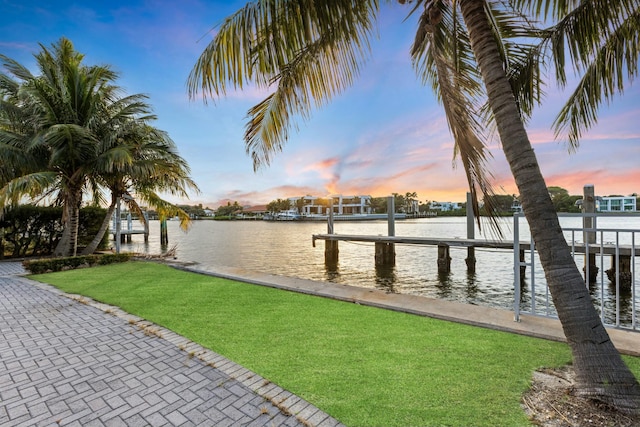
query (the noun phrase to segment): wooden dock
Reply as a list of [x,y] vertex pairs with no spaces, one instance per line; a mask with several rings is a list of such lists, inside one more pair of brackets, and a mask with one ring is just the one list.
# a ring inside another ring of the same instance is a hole
[[[437,246],[444,245],[452,247],[462,247],[466,248],[470,247],[483,248],[506,249],[513,250],[514,245],[513,241],[476,239],[456,238],[452,239],[448,238],[440,238],[418,237],[396,236],[368,235],[325,234],[312,235],[313,246],[315,247],[315,240],[338,241],[377,242],[400,244],[407,244]],[[529,243],[521,243],[520,247],[526,250],[529,250]]]
[[[325,265],[337,265],[339,252],[339,241],[375,243],[375,266],[395,266],[395,244],[402,244],[434,246],[438,248],[437,266],[439,273],[449,273],[451,264],[450,247],[467,248],[466,266],[469,272],[474,273],[476,263],[475,248],[501,249],[511,251],[515,257],[514,251],[518,250],[518,259],[513,262],[520,265],[521,281],[528,264],[525,260],[525,252],[535,250],[531,242],[515,242],[511,240],[496,240],[474,239],[474,218],[472,212],[467,212],[467,238],[443,238],[396,236],[394,221],[394,197],[388,197],[388,235],[362,235],[338,234],[334,233],[332,208],[330,208],[327,226],[327,234],[320,234],[312,235],[312,243],[314,248],[317,240],[325,240]],[[630,245],[607,243],[595,243],[596,233],[591,222],[592,218],[586,216],[583,220],[583,230],[585,238],[590,244],[572,242],[568,245],[574,254],[584,254],[586,267],[585,274],[590,282],[594,281],[599,269],[596,263],[596,256],[602,257],[606,255],[611,257],[611,268],[605,272],[611,278],[619,274],[625,282],[630,281],[632,275],[631,270],[631,259],[640,255],[640,251],[637,245]],[[468,192],[467,197],[467,203],[471,205],[471,198]],[[514,235],[518,235],[516,226]]]
[[[395,266],[395,244],[402,244],[434,246],[438,248],[437,268],[439,272],[449,273],[451,264],[450,247],[468,248],[466,263],[469,271],[475,271],[475,248],[500,249],[514,251],[514,240],[494,240],[459,238],[440,238],[397,236],[334,234],[317,234],[312,236],[313,248],[316,244],[316,240],[325,240],[325,261],[328,265],[338,263],[338,241],[375,243],[375,265]],[[575,244],[570,247],[575,254],[588,254],[591,280],[598,271],[595,261],[595,255],[611,255],[611,269],[606,271],[608,275],[617,270],[624,274],[630,271],[630,258],[640,256],[640,252],[630,245],[596,244]],[[524,277],[525,264],[525,251],[531,251],[531,242],[519,242],[518,246],[522,277]]]

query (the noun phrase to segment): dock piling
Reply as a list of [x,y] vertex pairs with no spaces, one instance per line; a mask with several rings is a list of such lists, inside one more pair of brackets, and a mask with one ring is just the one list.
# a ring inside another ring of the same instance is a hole
[[[583,196],[582,211],[585,215],[583,217],[583,227],[585,230],[583,233],[583,240],[585,243],[585,248],[592,244],[596,244],[596,231],[590,231],[596,229],[596,218],[595,214],[596,210],[596,201],[594,185],[588,184],[583,187]],[[591,283],[596,281],[597,276],[599,269],[596,263],[595,253],[590,253],[586,249],[585,258],[585,267],[583,268],[586,282]]]
[[393,243],[383,242],[375,242],[375,262],[376,266],[395,266],[395,249]]
[[450,249],[449,245],[442,244],[438,244],[438,254],[437,265],[439,273],[450,273],[451,269],[451,264]]
[[[337,240],[325,240],[325,265],[331,269],[336,269],[339,257],[339,249]],[[334,227],[333,198],[330,198],[330,202],[328,210],[327,229],[327,234],[331,235],[334,234]]]
[[[375,265],[380,266],[391,267],[395,266],[395,244],[388,242],[375,242]],[[388,227],[388,236],[395,236],[395,201],[394,196],[388,196],[387,199]]]
[[168,244],[168,235],[167,222],[166,218],[162,218],[160,222],[160,242],[162,246],[164,246]]
[[[473,206],[473,202],[471,193],[467,191],[466,198],[466,207],[467,229],[467,239],[475,239],[475,230]],[[476,269],[475,247],[470,245],[467,249],[467,257],[465,260],[467,267],[467,271],[470,273],[475,273]]]

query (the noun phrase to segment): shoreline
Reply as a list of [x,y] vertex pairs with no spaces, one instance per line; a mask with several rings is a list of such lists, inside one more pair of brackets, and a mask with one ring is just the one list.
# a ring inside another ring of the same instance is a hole
[[[203,267],[197,264],[175,263],[167,261],[168,265],[174,268],[199,274],[209,275],[236,281],[323,297],[348,302],[401,312],[501,331],[567,343],[559,320],[526,314],[521,314],[519,323],[514,320],[514,313],[508,310],[455,302],[414,295],[390,293],[376,289],[369,289],[348,285],[339,285],[330,283],[251,271],[240,268]],[[610,337],[620,353],[640,357],[640,332],[606,327]]]

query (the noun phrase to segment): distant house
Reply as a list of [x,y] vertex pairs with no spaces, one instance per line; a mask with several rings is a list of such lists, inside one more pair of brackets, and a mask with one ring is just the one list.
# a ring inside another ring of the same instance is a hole
[[444,212],[453,211],[462,209],[462,207],[460,203],[456,202],[442,202],[432,201],[430,205],[430,209],[432,210]]
[[608,197],[596,197],[596,209],[601,212],[629,212],[637,210],[636,203],[636,196],[612,196]]
[[[340,195],[330,196],[333,204],[333,210],[335,214],[371,214],[371,196],[367,195],[346,196]],[[320,198],[308,195],[301,197],[293,197],[288,199],[291,201],[292,206],[296,207],[303,216],[324,215],[328,213],[328,198]]]
[[243,207],[241,214],[243,218],[250,217],[261,218],[268,212],[267,207],[266,205],[255,205],[257,206],[253,206]]

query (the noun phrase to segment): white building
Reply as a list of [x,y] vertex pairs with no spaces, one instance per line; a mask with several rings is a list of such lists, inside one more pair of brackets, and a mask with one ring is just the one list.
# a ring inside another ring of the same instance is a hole
[[444,212],[458,210],[462,209],[462,206],[457,202],[442,202],[432,201],[430,205],[430,210],[434,210]]
[[614,196],[610,197],[596,197],[596,207],[597,211],[604,212],[625,212],[636,211],[636,196]]
[[[333,203],[333,213],[338,214],[350,215],[353,214],[371,214],[371,196],[367,195],[347,196],[339,195],[331,196]],[[327,215],[329,211],[330,198],[320,198],[308,195],[301,197],[295,197],[289,198],[293,207],[298,209],[299,212],[304,216],[323,215]]]

